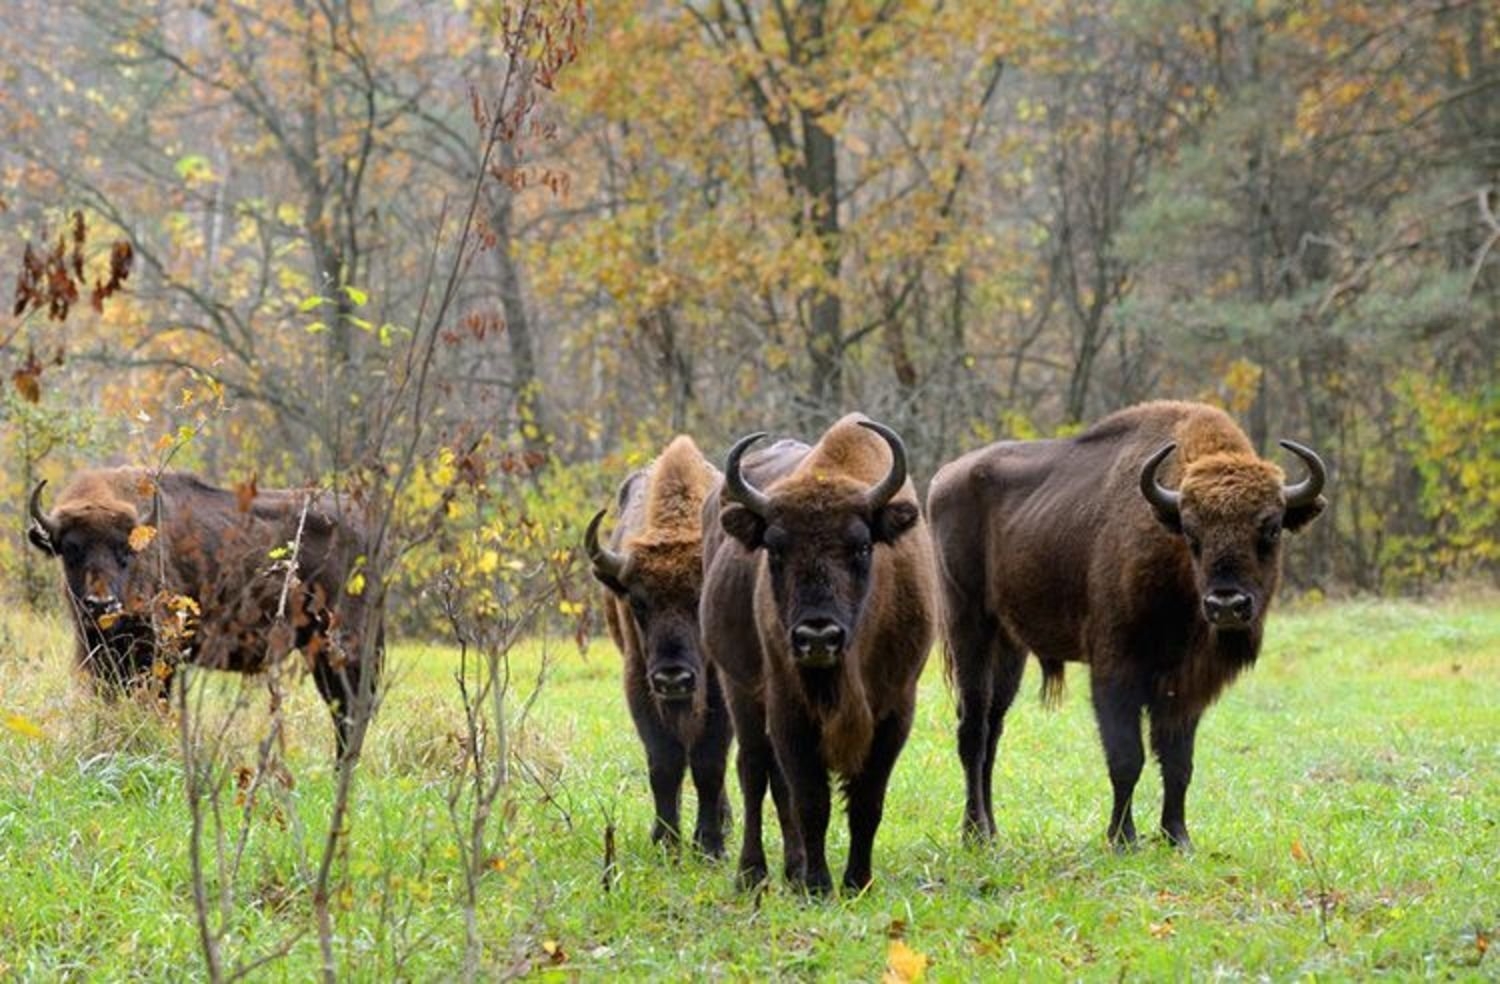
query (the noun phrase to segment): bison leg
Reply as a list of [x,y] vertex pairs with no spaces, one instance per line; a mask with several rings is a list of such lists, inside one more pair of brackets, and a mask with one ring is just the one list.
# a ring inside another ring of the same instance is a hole
[[1024,671],[1025,652],[998,633],[992,621],[986,620],[982,639],[974,637],[979,633],[953,633],[958,696],[958,746],[966,780],[965,835],[974,840],[990,840],[996,832],[993,805],[993,773],[1005,715],[1014,699]]
[[1141,735],[1141,714],[1145,703],[1133,682],[1120,680],[1095,672],[1091,681],[1092,699],[1113,790],[1113,803],[1108,829],[1109,842],[1118,849],[1133,846],[1137,840],[1132,809],[1133,792],[1144,764],[1144,752]]
[[651,836],[652,842],[674,847],[678,844],[680,835],[680,792],[686,769],[686,756],[682,745],[673,738],[663,742],[647,745],[649,776],[654,802],[655,814]]
[[716,858],[723,856],[725,839],[729,832],[731,813],[724,782],[728,751],[733,734],[727,710],[715,676],[710,669],[708,683],[708,703],[703,729],[691,749],[690,758],[693,780],[698,796],[698,815],[694,838],[695,845],[703,854]]
[[860,891],[871,883],[873,840],[883,816],[883,805],[892,769],[910,731],[912,711],[908,709],[885,717],[875,730],[871,747],[862,771],[850,780],[847,787],[847,811],[850,834],[849,858],[843,877],[843,884],[846,889]]
[[1174,848],[1191,849],[1191,842],[1185,822],[1185,796],[1192,777],[1195,735],[1199,720],[1197,716],[1182,720],[1161,719],[1154,713],[1151,719],[1151,743],[1159,761],[1163,783],[1163,807],[1161,817],[1161,828]]
[[651,835],[653,843],[665,843],[669,846],[677,846],[680,836],[680,792],[687,766],[687,752],[677,734],[664,722],[646,688],[644,679],[633,679],[627,674],[626,689],[627,703],[639,737],[645,749],[649,780],[654,802],[654,817]]
[[352,661],[345,662],[342,666],[335,668],[326,656],[321,655],[314,664],[313,677],[319,693],[332,714],[335,731],[335,762],[342,763],[348,755],[352,744],[358,715],[357,710],[360,693],[361,674],[358,664]]
[[[786,781],[794,823],[800,833],[804,864],[801,878],[793,878],[794,883],[800,883],[810,894],[822,895],[832,890],[832,880],[826,857],[826,837],[830,816],[830,789],[827,771],[819,751],[821,742],[816,724],[791,708],[784,708],[772,737],[777,763]],[[788,858],[789,876],[791,867],[789,853]]]
[[762,831],[762,812],[764,797],[775,767],[772,749],[766,736],[764,711],[751,697],[730,687],[726,693],[734,723],[734,730],[740,741],[736,763],[745,816],[741,851],[737,867],[739,884],[743,888],[751,888],[765,881],[768,871],[764,853]]

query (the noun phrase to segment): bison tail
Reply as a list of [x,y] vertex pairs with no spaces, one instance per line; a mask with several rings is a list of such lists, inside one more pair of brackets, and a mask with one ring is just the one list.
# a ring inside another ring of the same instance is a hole
[[1062,660],[1040,660],[1043,676],[1042,686],[1040,694],[1041,701],[1044,707],[1053,711],[1061,705],[1065,692],[1065,665]]

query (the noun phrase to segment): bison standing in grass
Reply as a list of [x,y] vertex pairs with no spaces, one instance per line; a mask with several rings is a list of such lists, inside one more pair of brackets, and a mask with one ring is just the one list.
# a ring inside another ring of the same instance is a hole
[[763,880],[767,866],[761,840],[761,805],[769,783],[781,818],[787,877],[814,892],[827,892],[832,884],[824,847],[830,812],[830,770],[840,776],[846,796],[851,845],[842,884],[858,891],[871,881],[871,854],[889,779],[912,724],[917,683],[935,633],[936,592],[931,543],[907,474],[905,447],[893,431],[852,415],[834,424],[814,447],[784,440],[745,461],[745,452],[762,434],[738,441],[728,457],[723,492],[707,511],[703,627],[711,661],[720,669],[741,745],[738,766],[746,817],[739,873],[744,884]]
[[652,840],[678,842],[680,794],[686,768],[691,768],[699,802],[694,844],[708,856],[721,856],[731,814],[723,782],[732,729],[717,675],[705,664],[699,628],[699,600],[703,578],[702,506],[720,478],[689,437],[679,435],[649,469],[632,474],[618,493],[619,520],[608,547],[600,544],[597,531],[606,511],[598,513],[587,528],[585,544],[595,577],[610,591],[604,606],[610,633],[624,658],[624,681],[627,704],[646,752],[656,812]]
[[1281,468],[1257,456],[1245,435],[1226,414],[1207,405],[1157,401],[1118,412],[1071,439],[996,443],[944,466],[933,480],[928,503],[944,593],[947,650],[959,705],[958,745],[967,783],[966,830],[983,838],[995,834],[991,783],[997,744],[1029,650],[1039,656],[1047,695],[1059,693],[1065,661],[1090,663],[1092,699],[1114,793],[1107,837],[1119,847],[1137,840],[1130,801],[1144,763],[1142,713],[1149,717],[1151,745],[1160,763],[1164,788],[1161,828],[1173,845],[1189,846],[1183,801],[1192,775],[1195,731],[1205,710],[1237,675],[1254,664],[1261,644],[1265,615],[1279,580],[1282,531],[1302,529],[1323,510],[1324,465],[1314,452],[1286,440],[1281,444],[1306,464],[1307,478],[1287,486]]
[[188,474],[117,468],[83,471],[73,477],[47,514],[40,505],[45,481],[35,487],[29,501],[31,543],[62,561],[65,599],[76,630],[78,663],[100,692],[110,696],[132,687],[156,684],[166,693],[178,662],[243,673],[260,672],[295,648],[302,652],[319,691],[333,713],[339,757],[347,750],[365,676],[367,699],[378,667],[362,665],[361,630],[376,632],[375,663],[380,652],[378,623],[368,627],[363,596],[347,586],[367,550],[364,524],[346,499],[315,490],[228,491],[211,486]]

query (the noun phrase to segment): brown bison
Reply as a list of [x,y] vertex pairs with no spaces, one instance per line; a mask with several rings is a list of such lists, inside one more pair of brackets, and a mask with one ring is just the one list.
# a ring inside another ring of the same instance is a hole
[[1071,439],[998,443],[964,456],[938,471],[928,501],[945,598],[945,631],[950,672],[958,695],[958,745],[967,783],[966,830],[983,838],[995,834],[991,784],[996,747],[1029,650],[1040,658],[1046,697],[1059,694],[1066,660],[1090,663],[1092,701],[1114,791],[1107,836],[1118,847],[1136,841],[1130,800],[1144,763],[1140,718],[1145,711],[1165,786],[1160,826],[1173,845],[1189,846],[1183,803],[1192,772],[1195,731],[1203,712],[1238,674],[1255,663],[1266,612],[1279,580],[1281,532],[1303,528],[1323,510],[1324,466],[1315,453],[1286,440],[1281,444],[1306,462],[1308,477],[1288,486],[1279,467],[1258,457],[1243,433],[1225,413],[1206,405],[1157,401],[1118,412]]
[[78,664],[106,696],[132,686],[159,683],[169,690],[176,662],[244,673],[258,673],[296,647],[303,653],[321,695],[333,711],[338,755],[346,750],[362,673],[359,632],[366,620],[362,594],[346,589],[365,552],[365,528],[347,500],[313,490],[230,491],[211,486],[188,474],[169,472],[157,476],[139,467],[82,471],[72,479],[48,514],[40,507],[44,481],[30,495],[31,542],[62,561],[65,598],[76,628]]
[[720,477],[688,436],[678,436],[649,468],[632,474],[622,485],[617,496],[618,521],[609,546],[600,545],[597,531],[606,511],[601,509],[586,529],[585,544],[595,577],[609,590],[604,604],[609,631],[623,657],[626,701],[645,750],[655,807],[652,841],[674,843],[679,839],[680,793],[686,769],[691,768],[699,802],[694,844],[707,855],[721,857],[731,813],[723,782],[732,729],[718,677],[705,663],[699,627],[699,601],[703,580],[702,506]]
[[738,764],[746,817],[739,871],[743,883],[753,884],[766,876],[760,817],[764,793],[770,784],[781,822],[787,878],[819,894],[832,888],[824,844],[830,816],[829,770],[843,779],[850,833],[849,860],[842,879],[846,888],[861,889],[871,880],[871,852],[891,771],[912,725],[917,683],[935,634],[936,591],[931,542],[907,474],[905,449],[897,434],[879,424],[851,415],[835,423],[814,447],[784,440],[743,461],[759,434],[739,440],[728,456],[722,493],[706,510],[703,630],[709,657],[721,673],[740,744]]

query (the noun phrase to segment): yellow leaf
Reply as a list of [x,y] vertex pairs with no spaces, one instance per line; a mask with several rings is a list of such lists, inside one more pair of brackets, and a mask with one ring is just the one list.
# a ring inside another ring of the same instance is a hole
[[904,941],[898,939],[889,941],[886,971],[882,978],[883,984],[911,984],[922,979],[929,962],[928,957],[910,948]]
[[1171,918],[1170,917],[1159,923],[1150,923],[1148,928],[1151,935],[1158,939],[1164,939],[1176,934]]
[[558,606],[561,614],[568,616],[574,616],[582,613],[584,609],[584,605],[580,602],[562,601]]
[[366,580],[364,573],[361,571],[355,571],[349,578],[347,584],[347,591],[350,596],[358,596],[362,594],[365,588]]
[[137,525],[131,531],[128,538],[128,542],[131,550],[138,553],[142,551],[154,541],[157,533],[157,528],[150,525]]
[[29,738],[40,739],[44,737],[44,733],[42,729],[29,719],[19,714],[7,714],[4,720],[5,727],[14,732]]

